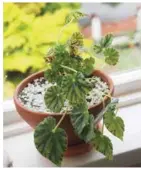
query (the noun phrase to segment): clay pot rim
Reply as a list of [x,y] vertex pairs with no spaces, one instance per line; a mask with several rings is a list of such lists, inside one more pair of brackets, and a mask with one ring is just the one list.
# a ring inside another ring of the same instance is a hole
[[[59,114],[61,113],[42,112],[34,111],[33,111],[27,108],[21,104],[18,98],[18,96],[21,91],[20,89],[23,84],[27,84],[28,81],[28,83],[30,82],[29,79],[30,79],[38,75],[38,74],[42,74],[44,71],[45,70],[37,72],[33,74],[32,74],[23,80],[17,87],[14,93],[13,99],[17,106],[23,109],[23,111],[28,112],[34,115],[38,115],[40,114],[46,116],[60,116],[64,113]],[[108,85],[110,89],[110,94],[111,96],[114,90],[114,87],[112,79],[103,72],[104,71],[98,70],[94,70],[92,74],[92,76],[94,72],[98,72],[104,76],[107,80],[109,84]],[[99,103],[89,107],[88,110],[89,110],[101,105],[103,103],[101,102]],[[106,96],[104,96],[104,104],[108,99],[108,97]]]

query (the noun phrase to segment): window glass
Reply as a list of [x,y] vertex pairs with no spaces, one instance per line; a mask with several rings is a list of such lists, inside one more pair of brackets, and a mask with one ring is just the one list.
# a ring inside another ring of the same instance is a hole
[[[46,53],[50,46],[56,42],[59,32],[63,25],[65,20],[66,16],[70,11],[80,9],[80,3],[4,3],[4,18],[3,22],[4,28],[4,47],[3,51],[4,61],[4,99],[11,98],[16,87],[18,83],[30,74],[38,71],[45,68],[44,61],[44,57]],[[77,23],[72,23],[64,34],[63,33],[62,41],[66,41],[71,32],[78,31],[79,29]]]
[[[69,27],[64,33],[61,39],[64,43],[72,32],[80,30],[83,34],[85,38],[84,42],[87,47],[97,42],[98,39],[110,32],[114,33],[114,38],[113,45],[119,50],[120,54],[120,59],[118,65],[114,67],[110,67],[101,62],[97,62],[97,66],[98,66],[106,72],[108,73],[120,71],[129,70],[137,68],[141,68],[141,3],[81,3],[42,3],[4,3],[4,18],[3,22],[4,30],[4,47],[3,51],[4,61],[4,99],[11,98],[16,87],[18,83],[30,74],[38,71],[45,68],[44,61],[44,57],[51,44],[54,44],[57,39],[59,32],[61,28],[64,23],[65,18],[68,13],[73,10],[80,10],[90,15],[90,18],[86,17],[83,19],[79,20],[79,23],[73,22]],[[98,56],[99,58],[102,56]]]
[[[82,31],[85,36],[85,37],[92,38],[95,42],[99,40],[99,37],[106,35],[108,33],[113,33],[114,37],[113,44],[113,46],[117,48],[120,54],[120,57],[119,62],[116,66],[112,67],[104,64],[103,66],[101,62],[100,65],[105,72],[111,73],[118,72],[116,71],[121,72],[134,69],[141,68],[141,3],[83,3],[81,7],[83,12],[87,13],[91,15],[91,19],[82,19],[80,22],[81,27]],[[99,22],[101,26],[100,28],[99,26]]]

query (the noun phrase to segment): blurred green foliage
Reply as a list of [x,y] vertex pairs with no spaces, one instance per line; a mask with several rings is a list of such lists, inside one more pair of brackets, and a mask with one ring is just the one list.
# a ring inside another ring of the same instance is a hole
[[[7,75],[7,80],[4,86],[6,93],[4,93],[4,97],[11,96],[11,92],[6,92],[13,87],[13,88],[25,77],[29,74],[44,68],[45,64],[43,57],[45,56],[47,51],[49,47],[55,43],[58,37],[59,32],[61,28],[64,23],[66,15],[71,11],[81,8],[79,3],[4,3],[4,24],[3,22],[4,30],[4,35],[3,33],[4,43],[3,51],[4,57],[4,74]],[[79,30],[78,23],[74,22],[64,31],[60,41],[63,42],[67,40],[72,33]],[[92,45],[92,40],[85,40],[86,45]]]

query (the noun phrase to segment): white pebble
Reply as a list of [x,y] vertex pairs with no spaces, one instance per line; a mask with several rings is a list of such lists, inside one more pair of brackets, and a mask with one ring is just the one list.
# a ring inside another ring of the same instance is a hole
[[[52,111],[46,107],[44,100],[44,95],[47,89],[52,86],[55,85],[50,83],[42,77],[39,79],[35,79],[32,84],[30,83],[28,83],[27,87],[25,87],[22,91],[19,96],[19,101],[26,107],[31,110],[38,112],[45,112],[52,113]],[[86,97],[88,106],[91,106],[100,103],[102,100],[104,95],[109,93],[109,89],[107,83],[102,81],[99,77],[92,77],[94,78],[89,78],[89,82],[91,81],[94,86],[94,88],[90,91]],[[67,99],[64,103],[64,108],[62,108],[62,112],[65,108],[69,108],[71,111],[72,107],[69,104],[68,100]]]

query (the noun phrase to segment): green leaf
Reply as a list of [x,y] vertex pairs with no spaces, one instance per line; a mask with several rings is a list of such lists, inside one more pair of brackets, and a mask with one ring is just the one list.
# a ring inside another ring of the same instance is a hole
[[78,11],[74,11],[70,13],[66,16],[65,24],[67,24],[72,21],[76,21],[81,18],[87,15],[85,14],[84,14]]
[[68,99],[71,104],[76,104],[81,102],[84,101],[85,97],[85,96],[88,92],[90,90],[90,86],[89,85],[86,81],[84,75],[81,73],[77,73],[73,74],[64,76],[64,78],[63,78],[61,87],[64,95]]
[[83,61],[83,73],[87,75],[90,75],[94,69],[94,67],[95,59],[91,57],[86,59]]
[[15,19],[19,17],[18,16],[20,15],[20,10],[17,6],[16,4],[12,3],[4,3],[3,6],[4,20],[4,22],[11,22]]
[[56,74],[56,72],[52,69],[48,69],[44,72],[44,76],[47,81],[51,83],[54,83],[59,81],[60,77],[60,76]]
[[83,45],[83,35],[79,32],[74,32],[68,41],[68,45],[74,47],[82,47]]
[[54,46],[54,47],[49,50],[48,55],[45,59],[47,62],[50,62],[50,69],[47,69],[44,74],[45,78],[50,82],[52,83],[56,83],[60,85],[60,83],[62,79],[63,73],[64,75],[64,70],[61,66],[61,64],[65,64],[64,65],[68,62],[70,57],[69,54],[66,49],[65,45],[61,44],[58,44]]
[[[42,69],[44,65],[44,61],[41,55],[34,53],[29,57],[29,54],[24,53],[26,52],[19,51],[12,54],[8,54],[10,55],[4,57],[4,70],[7,71],[19,71],[23,73],[24,73],[30,68],[34,68],[34,70],[38,70]],[[17,62],[19,66],[20,64],[20,67],[17,67]]]
[[76,70],[77,71],[81,71],[82,70],[82,66],[83,58],[81,58],[81,57],[76,55],[77,56],[73,55],[75,56],[71,56],[70,59],[70,61],[69,59],[67,65],[72,68]]
[[85,103],[84,103],[77,105],[73,107],[72,112],[70,115],[71,121],[76,133],[77,133],[78,136],[81,134],[85,126],[88,125],[89,121],[89,114],[87,106]]
[[87,143],[92,141],[93,140],[95,136],[94,129],[94,117],[91,113],[89,116],[88,124],[83,128],[83,130],[79,135],[79,137]]
[[97,54],[101,52],[102,52],[102,47],[99,45],[95,45],[94,44],[93,49]]
[[116,107],[116,103],[111,103],[108,107],[108,108],[104,114],[104,123],[107,129],[115,136],[122,140],[123,140],[124,127],[124,123],[122,119],[118,116],[115,115]]
[[104,51],[105,61],[107,64],[112,65],[116,65],[117,64],[119,59],[119,55],[118,51],[113,48],[106,48]]
[[68,45],[72,47],[82,47],[83,45],[83,36],[80,32],[76,32],[74,33],[73,33],[68,42]]
[[63,44],[59,44],[55,46],[54,50],[54,54],[55,58],[52,62],[52,67],[51,67],[52,69],[55,73],[57,76],[60,72],[62,74],[64,73],[64,69],[60,66],[63,64],[66,65],[66,64],[69,60],[70,56],[67,50],[66,51],[66,46]]
[[111,34],[107,34],[106,36],[102,38],[100,44],[102,48],[106,48],[110,46],[112,43],[113,39],[113,35]]
[[47,158],[54,163],[59,166],[61,165],[61,160],[62,162],[63,155],[67,148],[67,139],[66,132],[61,128],[57,128],[54,132],[55,125],[56,127],[56,122],[55,118],[51,117],[47,117],[40,123],[36,126],[34,133],[34,142],[37,149],[43,156]]
[[52,87],[48,88],[45,94],[44,99],[46,106],[52,111],[56,112],[60,112],[63,106],[64,106],[64,102],[65,100],[63,95],[61,91],[61,87],[60,89],[59,86],[50,86]]
[[95,149],[105,155],[108,160],[112,160],[113,151],[113,147],[111,141],[107,136],[103,135],[100,131],[96,130],[95,131],[95,136],[93,140],[94,147],[97,148]]
[[69,57],[69,53],[67,52],[66,47],[64,44],[59,44],[55,46],[54,49],[54,54],[56,58],[56,60],[54,64],[60,63],[59,64],[59,65],[62,64],[63,60],[64,60]]
[[79,48],[83,46],[83,36],[80,32],[76,32],[74,33],[73,33],[71,37],[68,41],[68,47],[69,45],[71,55],[77,55],[78,51]]
[[54,48],[50,48],[47,53],[45,59],[46,57],[47,61],[51,61],[49,60],[55,56],[54,52]]
[[11,51],[9,50],[13,51],[11,50],[15,50],[23,46],[26,42],[26,41],[25,37],[18,34],[14,34],[8,37],[4,40],[4,51],[9,52]]

